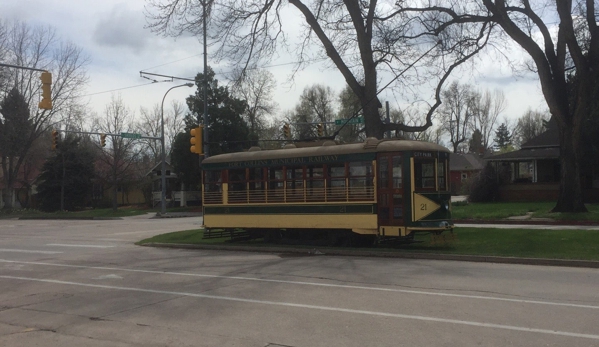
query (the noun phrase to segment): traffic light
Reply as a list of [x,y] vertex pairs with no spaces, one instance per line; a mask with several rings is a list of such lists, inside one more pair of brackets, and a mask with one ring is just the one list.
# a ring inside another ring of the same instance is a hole
[[59,139],[59,132],[55,130],[52,130],[51,137],[52,135],[52,145],[51,147],[52,151],[56,150]]
[[289,139],[291,138],[291,132],[290,125],[287,123],[285,123],[283,127],[283,132],[285,137]]
[[318,123],[317,126],[317,132],[319,137],[322,137],[324,133],[324,130],[323,123]]
[[197,154],[202,155],[203,153],[203,125],[201,125],[195,128],[192,128],[190,132],[191,136],[190,143],[193,145],[190,147],[190,151]]
[[103,133],[100,135],[100,139],[101,147],[105,147],[106,143],[106,134]]
[[42,72],[40,77],[42,84],[42,99],[39,103],[38,107],[41,109],[45,109],[48,110],[52,109],[51,91],[52,79],[52,74],[48,72]]

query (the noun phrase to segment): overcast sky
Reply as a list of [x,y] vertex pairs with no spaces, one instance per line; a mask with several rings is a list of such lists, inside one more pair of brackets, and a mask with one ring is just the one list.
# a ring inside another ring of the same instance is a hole
[[[120,93],[127,106],[138,114],[141,106],[149,108],[160,103],[165,93],[169,88],[186,81],[155,83],[140,77],[139,71],[144,71],[167,75],[192,78],[203,69],[202,44],[197,38],[187,36],[175,38],[159,36],[145,29],[144,0],[102,0],[0,0],[0,18],[6,20],[19,19],[31,25],[50,25],[55,27],[60,38],[76,43],[91,59],[87,68],[89,77],[85,98],[92,110],[101,114],[113,93]],[[505,115],[512,119],[519,117],[529,108],[538,109],[546,108],[536,76],[531,74],[514,79],[509,68],[500,66],[496,61],[488,61],[480,65],[473,78],[470,73],[453,75],[454,79],[474,84],[480,89],[502,89],[509,102]],[[279,65],[293,61],[291,57],[282,57],[271,64],[280,66],[268,68],[277,78],[278,86],[275,98],[280,105],[279,114],[294,107],[304,87],[317,83],[329,86],[338,93],[344,87],[345,83],[340,73],[333,69],[326,69],[325,64],[314,64],[298,74],[294,86],[286,83],[293,65]],[[185,97],[193,93],[195,89],[183,87],[170,91],[165,106],[172,100],[184,101]],[[389,101],[392,107],[402,102],[394,95],[382,93],[381,101]],[[215,66],[218,80],[224,80],[228,68]],[[389,81],[383,80],[381,86]]]

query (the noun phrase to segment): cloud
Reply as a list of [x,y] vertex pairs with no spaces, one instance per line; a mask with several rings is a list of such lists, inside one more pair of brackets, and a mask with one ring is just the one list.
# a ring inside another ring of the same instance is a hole
[[144,28],[145,22],[143,12],[130,10],[125,4],[118,4],[113,7],[111,11],[103,13],[98,20],[93,36],[94,42],[102,46],[116,48],[128,48],[137,53],[144,50],[149,40],[154,35],[150,31]]

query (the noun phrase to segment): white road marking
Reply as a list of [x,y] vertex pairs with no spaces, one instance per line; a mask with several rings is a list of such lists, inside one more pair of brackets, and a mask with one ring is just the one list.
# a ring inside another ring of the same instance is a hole
[[71,244],[47,244],[46,246],[68,247],[72,247],[89,248],[112,248],[116,246],[108,245],[89,245]]
[[10,260],[0,259],[0,263],[12,263],[36,265],[88,269],[140,273],[157,274],[194,277],[227,279],[251,281],[278,283],[286,284],[314,286],[337,288],[402,293],[411,294],[461,298],[500,301],[520,303],[570,307],[574,308],[599,309],[599,306],[558,302],[518,299],[513,299],[500,297],[473,295],[434,292],[377,287],[361,286],[308,282],[256,278],[252,277],[229,276],[173,272],[109,267],[100,267],[38,262],[14,261]]
[[115,274],[108,274],[110,275],[105,275],[94,278],[92,278],[98,280],[113,279],[122,279],[124,278],[120,276]]
[[0,249],[0,252],[6,252],[23,253],[42,254],[59,254],[64,252],[54,251],[45,251],[31,250],[11,249]]
[[535,333],[599,340],[599,335],[576,333],[572,332],[514,326],[462,320],[394,313],[362,310],[358,310],[327,306],[300,304],[288,302],[281,302],[221,296],[182,292],[166,291],[138,288],[91,284],[75,282],[45,279],[10,276],[0,276],[0,278],[18,280],[48,283],[66,285],[97,288],[126,291],[160,294],[219,300],[289,307],[337,312],[396,318],[452,324],[499,329]]

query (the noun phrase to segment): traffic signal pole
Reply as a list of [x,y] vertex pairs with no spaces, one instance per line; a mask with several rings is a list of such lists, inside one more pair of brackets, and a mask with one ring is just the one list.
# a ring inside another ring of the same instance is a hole
[[42,99],[39,103],[38,107],[41,109],[50,110],[52,109],[51,89],[52,81],[52,74],[46,70],[15,65],[0,63],[0,66],[20,69],[24,70],[37,71],[42,72],[40,77],[42,84]]

